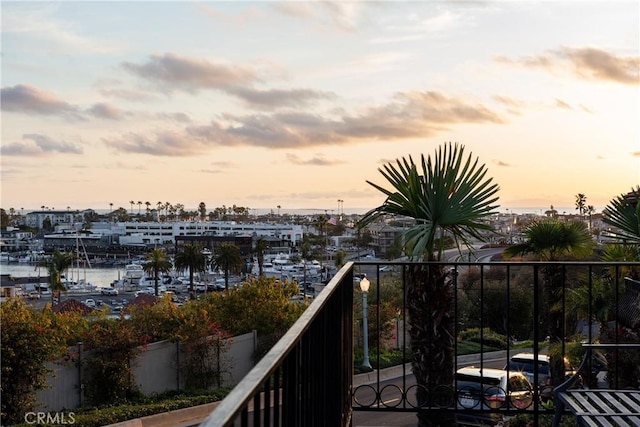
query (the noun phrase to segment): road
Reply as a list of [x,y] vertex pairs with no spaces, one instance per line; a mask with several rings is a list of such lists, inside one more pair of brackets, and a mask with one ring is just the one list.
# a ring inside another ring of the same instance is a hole
[[[358,427],[391,426],[400,427],[417,426],[416,412],[388,412],[360,411],[354,410],[353,415],[353,426]],[[381,399],[384,405],[388,407],[392,407],[401,403],[401,390],[411,390],[411,386],[415,384],[415,378],[410,372],[403,382],[403,377],[397,377],[380,381]],[[362,405],[368,405],[375,401],[375,391],[372,387],[365,385],[358,388],[354,385],[355,390],[354,397],[354,408],[359,401]],[[486,358],[482,362],[483,366],[493,368],[503,368],[506,363],[506,352],[501,352]],[[479,357],[469,356],[460,356],[457,363],[459,367],[469,366],[474,365],[479,366],[480,362]]]

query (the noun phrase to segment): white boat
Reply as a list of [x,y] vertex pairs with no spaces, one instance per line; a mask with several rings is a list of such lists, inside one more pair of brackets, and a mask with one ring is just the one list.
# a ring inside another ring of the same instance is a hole
[[129,279],[131,281],[135,280],[138,281],[144,277],[144,271],[142,266],[138,264],[127,264],[125,267],[125,279]]

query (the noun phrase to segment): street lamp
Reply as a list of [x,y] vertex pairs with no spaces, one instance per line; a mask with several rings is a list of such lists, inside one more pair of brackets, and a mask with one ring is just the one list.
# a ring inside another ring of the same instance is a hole
[[369,361],[368,348],[368,335],[367,312],[368,312],[367,305],[367,296],[370,284],[370,282],[365,276],[361,279],[360,283],[360,287],[362,292],[363,298],[363,358],[362,367],[370,370],[372,368]]

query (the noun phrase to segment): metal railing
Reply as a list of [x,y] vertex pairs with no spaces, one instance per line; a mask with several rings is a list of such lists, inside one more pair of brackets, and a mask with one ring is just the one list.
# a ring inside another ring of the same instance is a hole
[[352,263],[349,263],[334,277],[290,329],[230,393],[201,425],[208,427],[236,426],[348,426],[351,422],[351,392],[353,376],[352,328],[353,322],[353,286]]
[[[540,416],[552,414],[552,410],[545,404],[543,387],[532,386],[528,399],[512,405],[507,398],[502,405],[486,405],[482,395],[477,407],[467,407],[457,383],[432,385],[421,395],[430,397],[419,401],[416,392],[423,386],[416,383],[409,364],[400,363],[391,382],[384,375],[382,356],[393,346],[403,361],[410,362],[409,335],[410,322],[407,301],[410,269],[418,264],[407,262],[370,262],[347,263],[330,282],[288,332],[210,415],[202,426],[351,426],[353,411],[415,412],[422,411],[448,412],[458,417],[465,414],[500,415],[530,414],[537,426]],[[555,331],[559,334],[555,350],[564,356],[571,353],[571,342],[592,342],[602,339],[618,342],[632,339],[621,326],[640,319],[640,312],[634,312],[634,305],[640,303],[640,282],[625,279],[626,275],[638,274],[640,263],[457,262],[453,263],[429,263],[447,272],[447,283],[455,290],[452,311],[455,316],[455,337],[477,328],[475,339],[478,347],[474,354],[463,355],[463,340],[454,340],[454,370],[471,364],[481,369],[492,367],[503,369],[511,356],[522,351],[533,352],[535,366],[550,349],[548,338],[551,323],[556,322]],[[354,383],[354,352],[361,347],[362,307],[354,294],[359,292],[354,273],[365,273],[371,284],[369,291],[370,362],[374,369],[368,376],[374,380]],[[616,362],[609,373],[608,381],[615,385],[622,379]],[[495,352],[496,339],[491,330],[508,339],[499,353]],[[531,377],[531,384],[540,384],[541,374],[535,369]],[[396,301],[387,301],[388,289],[395,289]],[[576,336],[580,319],[589,319]],[[531,346],[523,349],[516,343],[527,340]],[[392,320],[384,314],[394,313]]]

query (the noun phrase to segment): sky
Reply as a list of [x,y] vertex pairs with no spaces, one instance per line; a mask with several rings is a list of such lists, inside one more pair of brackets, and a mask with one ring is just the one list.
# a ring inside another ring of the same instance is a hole
[[504,1],[289,1],[162,1],[57,2],[1,1],[1,207],[7,210],[130,208],[130,201],[177,203],[194,210],[203,201],[209,210],[219,206],[243,205],[253,211],[299,209],[352,212],[382,205],[385,197],[366,180],[389,187],[378,168],[403,157],[431,156],[444,144],[456,142],[488,169],[488,174],[499,187],[499,210],[575,209],[576,194],[583,193],[598,212],[614,198],[640,185],[640,3],[636,1]]

